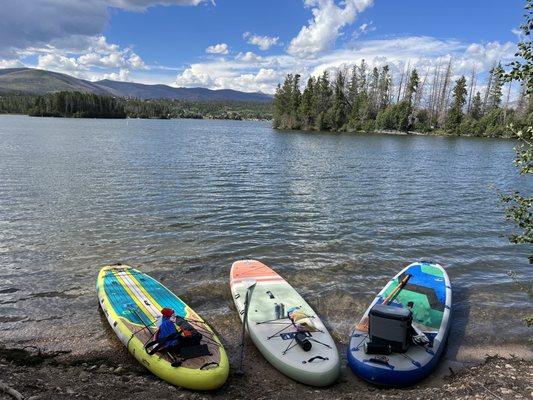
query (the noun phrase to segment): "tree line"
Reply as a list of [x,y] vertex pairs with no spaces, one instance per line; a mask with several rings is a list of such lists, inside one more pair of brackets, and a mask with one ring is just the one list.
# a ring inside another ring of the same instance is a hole
[[126,118],[126,113],[124,107],[117,99],[109,96],[101,96],[89,93],[62,91],[53,94],[36,97],[32,106],[27,111],[29,116],[51,117],[97,118]]
[[193,101],[162,99],[149,100],[129,99],[122,99],[127,115],[131,118],[160,118],[164,119],[171,118],[219,119],[227,119],[240,120],[247,119],[268,120],[272,118],[272,104],[268,102],[238,101],[225,101],[221,100],[205,101]]
[[300,74],[288,74],[283,83],[278,85],[274,101],[273,127],[280,129],[342,131],[363,131],[368,132],[384,130],[430,132],[460,135],[491,136],[509,136],[508,125],[525,126],[533,122],[533,100],[522,83],[518,103],[511,107],[510,101],[511,85],[505,86],[505,70],[499,62],[491,69],[483,89],[479,87],[475,67],[468,81],[464,75],[452,81],[453,64],[451,59],[446,64],[429,68],[421,75],[417,68],[406,67],[401,73],[395,86],[390,67],[386,65],[372,68],[363,60],[360,64],[342,68],[333,73],[327,70],[317,77],[311,76],[301,92]]
[[271,102],[233,101],[210,101],[206,102],[162,99],[146,100],[131,98],[117,98],[86,93],[65,91],[43,95],[36,95],[17,93],[0,95],[0,114],[27,114],[33,116],[95,118],[140,118],[155,119],[188,118],[232,119],[236,120],[249,119],[272,119],[273,107]]

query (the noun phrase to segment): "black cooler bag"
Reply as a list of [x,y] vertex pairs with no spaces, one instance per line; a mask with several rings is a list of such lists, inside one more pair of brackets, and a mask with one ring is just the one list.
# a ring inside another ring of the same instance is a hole
[[376,304],[369,312],[369,337],[371,343],[389,346],[393,352],[402,353],[408,350],[410,341],[412,318],[412,314],[410,310],[403,308],[380,304]]

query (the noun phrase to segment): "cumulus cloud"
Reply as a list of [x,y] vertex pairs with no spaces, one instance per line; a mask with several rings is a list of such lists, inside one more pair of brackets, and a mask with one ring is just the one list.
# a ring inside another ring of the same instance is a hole
[[[2,2],[2,9],[0,21],[0,59],[15,59],[25,56],[46,52],[48,48],[61,49],[65,52],[82,52],[88,47],[95,44],[93,39],[100,37],[109,21],[109,8],[113,7],[133,11],[143,11],[152,6],[161,5],[188,5],[195,6],[206,0],[19,0]],[[104,45],[113,47],[117,45],[103,43]],[[106,50],[115,51],[116,47]]]
[[252,52],[248,51],[249,52],[242,52],[238,53],[235,59],[238,60],[246,62],[251,62],[258,63],[263,61],[264,59],[260,56]]
[[44,0],[21,0],[2,2],[2,18],[0,18],[0,51],[6,55],[14,55],[16,49],[23,49],[29,47],[37,47],[50,44],[57,40],[62,40],[73,35],[80,35],[91,36],[96,35],[103,31],[108,20],[107,8],[103,0],[70,1]]
[[220,89],[227,88],[250,92],[262,91],[260,92],[271,93],[273,88],[283,77],[284,71],[275,70],[270,68],[246,69],[246,66],[239,62],[230,62],[223,60],[219,60],[211,62],[192,64],[175,78],[174,85],[180,87],[195,87],[199,86],[206,87],[213,89]]
[[313,15],[313,19],[309,21],[308,25],[302,27],[297,36],[292,39],[289,45],[288,52],[294,56],[307,57],[311,57],[331,48],[345,26],[354,22],[358,14],[373,4],[373,0],[347,0],[340,5],[337,5],[334,0],[304,0],[305,6],[310,7]]
[[106,78],[108,79],[117,78],[117,80],[128,80],[130,70],[144,70],[148,68],[140,56],[134,52],[129,48],[122,49],[115,44],[108,43],[104,36],[92,37],[92,41],[88,41],[87,48],[81,52],[70,50],[66,50],[49,46],[39,49],[35,49],[33,53],[37,55],[37,68],[70,74],[79,77],[92,80]]
[[48,54],[38,56],[38,63],[37,68],[71,73],[79,69],[80,69],[80,65],[75,57],[68,57],[61,54],[50,53]]
[[517,39],[521,41],[525,39],[525,37],[524,32],[520,29],[516,28],[512,28],[511,31],[517,38]]
[[220,43],[218,44],[212,45],[206,48],[206,53],[213,54],[228,54],[229,52],[229,46],[225,43]]
[[244,38],[247,39],[247,43],[258,46],[261,50],[265,51],[274,45],[278,43],[280,37],[263,36],[252,34],[249,32],[245,32],[243,35]]
[[181,6],[195,6],[205,1],[203,0],[112,0],[108,2],[110,6],[123,9],[134,11],[144,11],[150,7],[159,5],[166,6],[170,6],[174,5]]
[[388,64],[396,78],[405,67],[407,63],[419,69],[421,75],[438,65],[443,65],[452,59],[454,68],[454,76],[469,75],[475,64],[478,72],[487,71],[496,62],[500,60],[505,63],[511,60],[517,47],[512,42],[466,43],[456,40],[444,40],[423,36],[411,36],[377,40],[366,40],[358,41],[355,47],[327,51],[317,58],[305,59],[288,54],[263,56],[258,56],[252,52],[240,53],[232,60],[212,60],[202,63],[192,64],[176,77],[175,86],[201,86],[215,89],[228,88],[239,90],[273,93],[277,84],[282,81],[286,73],[300,73],[304,82],[311,75],[318,76],[325,70],[331,70],[358,63],[364,59],[370,67]]
[[100,76],[98,75],[94,75],[91,80],[101,80],[106,79],[116,81],[130,81],[130,71],[126,69],[120,69],[119,72],[107,73]]
[[24,67],[24,63],[23,65],[19,60],[6,60],[0,59],[0,69],[9,68],[11,68]]

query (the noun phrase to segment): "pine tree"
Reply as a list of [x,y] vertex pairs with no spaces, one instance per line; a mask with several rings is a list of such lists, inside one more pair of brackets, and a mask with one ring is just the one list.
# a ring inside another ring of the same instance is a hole
[[294,78],[292,74],[288,74],[282,86],[278,85],[278,87],[275,95],[274,106],[274,119],[273,124],[275,128],[287,129],[291,129],[291,125],[290,121],[292,109],[293,98],[292,93],[294,86]]
[[379,77],[380,77],[378,68],[374,67],[371,74],[369,86],[370,106],[370,111],[373,119],[375,117],[378,111],[379,97]]
[[303,129],[309,129],[313,127],[315,119],[314,111],[315,109],[314,105],[315,87],[315,78],[311,76],[308,80],[306,87],[303,92],[300,107],[300,119]]
[[504,70],[500,62],[498,65],[491,70],[491,76],[492,76],[490,88],[488,90],[488,94],[487,107],[486,111],[491,111],[500,107],[502,98],[502,89],[504,81]]
[[469,115],[476,120],[479,120],[482,116],[483,115],[482,110],[482,106],[483,106],[480,92],[478,91],[474,97],[471,106]]
[[379,82],[378,105],[378,110],[384,109],[388,105],[390,101],[390,94],[392,87],[391,88],[392,83],[392,79],[390,74],[388,64],[382,67],[380,73]]
[[420,82],[417,70],[413,69],[410,76],[409,80],[407,84],[406,91],[404,99],[405,100],[410,104],[408,105],[412,105],[413,97],[417,90]]
[[318,129],[323,130],[330,129],[330,122],[327,115],[330,107],[332,94],[331,85],[329,79],[329,73],[326,69],[322,75],[319,82],[318,86],[317,97],[317,107],[318,111],[317,116],[317,121],[319,121]]
[[456,81],[455,86],[453,90],[453,102],[451,108],[448,113],[446,120],[446,129],[450,132],[457,133],[458,129],[463,117],[463,113],[462,111],[464,104],[465,106],[467,92],[466,85],[466,78],[463,76]]
[[293,78],[291,92],[291,99],[289,111],[290,115],[289,121],[290,129],[300,129],[299,111],[301,100],[301,94],[299,85],[300,85],[300,74],[295,74]]
[[337,73],[334,86],[334,95],[332,107],[331,112],[331,128],[336,131],[338,131],[343,127],[346,122],[347,118],[347,114],[346,109],[347,105],[346,98],[344,91],[345,87],[345,76],[342,70],[339,70]]
[[367,64],[366,64],[364,59],[363,59],[360,64],[359,68],[358,69],[358,73],[359,79],[358,77],[359,89],[359,94],[368,92],[367,91]]
[[359,92],[359,78],[358,74],[357,67],[355,64],[351,69],[350,80],[348,87],[348,91],[347,100],[351,106],[353,105]]

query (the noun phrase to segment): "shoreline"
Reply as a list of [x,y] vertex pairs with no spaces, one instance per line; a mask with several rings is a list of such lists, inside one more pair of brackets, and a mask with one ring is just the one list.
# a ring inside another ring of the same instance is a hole
[[423,136],[446,137],[454,137],[452,138],[461,137],[475,138],[492,139],[516,139],[516,137],[507,135],[493,136],[481,135],[481,136],[469,134],[468,135],[462,134],[464,135],[451,134],[435,132],[436,131],[430,132],[408,131],[407,132],[394,130],[357,131],[322,131],[314,130],[292,129],[273,128],[274,130],[282,132],[290,132],[313,133],[345,134],[358,135],[380,135],[403,136]]
[[249,121],[264,122],[271,121],[272,119],[266,118],[262,119],[254,118],[216,118],[207,116],[200,118],[194,118],[190,117],[182,118],[161,118],[157,117],[151,118],[132,117],[116,118],[108,117],[110,118],[100,117],[80,117],[54,116],[32,115],[27,114],[17,113],[0,113],[0,116],[21,116],[33,118],[49,118],[58,119],[81,120],[87,119],[90,120],[206,120],[229,121]]
[[[377,130],[368,132],[366,131],[321,131],[313,130],[291,129],[271,128],[276,131],[285,132],[319,133],[322,132],[336,134],[359,134],[372,135],[376,134],[381,135],[404,136],[425,136],[448,137],[488,138],[489,139],[516,139],[516,137],[505,135],[496,136],[476,135],[462,135],[433,132],[406,131],[408,132],[393,130]],[[0,113],[0,116],[24,116],[34,118],[72,119],[79,120],[87,119],[92,120],[204,120],[227,121],[265,122],[273,121],[271,117],[262,119],[254,118],[213,118],[208,116],[200,118],[144,118],[136,117],[114,118],[108,118],[96,117],[92,118],[84,117],[43,116],[11,113]]]
[[380,388],[367,383],[354,375],[345,362],[342,363],[341,374],[337,382],[325,388],[312,387],[294,382],[277,371],[260,355],[249,340],[246,347],[246,374],[242,377],[237,375],[235,369],[238,345],[227,345],[231,359],[230,375],[227,382],[218,390],[211,392],[195,392],[173,386],[158,378],[140,365],[118,342],[108,350],[115,353],[112,357],[103,353],[83,356],[71,354],[67,351],[45,351],[33,346],[26,346],[19,348],[0,348],[0,399],[3,390],[12,388],[26,399],[39,400],[55,398],[105,399],[145,399],[149,396],[160,398],[209,399],[233,398],[320,399],[329,396],[338,399],[350,399],[356,392],[359,399],[412,399],[444,397],[448,399],[485,398],[489,397],[503,399],[531,397],[533,389],[530,382],[533,378],[533,355],[526,345],[520,347],[525,351],[520,355],[514,354],[513,346],[505,346],[508,357],[502,356],[502,347],[490,346],[479,346],[466,353],[476,354],[479,360],[453,364],[446,360],[442,360],[437,370],[418,384],[405,388]]

